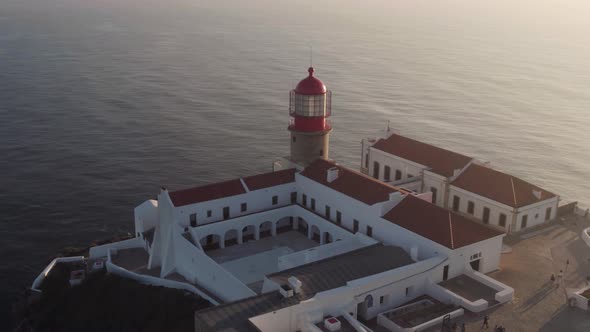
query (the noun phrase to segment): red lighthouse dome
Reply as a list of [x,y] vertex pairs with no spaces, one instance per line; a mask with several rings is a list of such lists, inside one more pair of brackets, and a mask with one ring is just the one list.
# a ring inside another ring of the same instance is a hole
[[314,67],[309,67],[308,71],[309,75],[308,77],[300,81],[298,85],[296,86],[295,91],[296,93],[304,95],[318,95],[325,94],[327,90],[326,87],[321,80],[313,76],[314,71]]

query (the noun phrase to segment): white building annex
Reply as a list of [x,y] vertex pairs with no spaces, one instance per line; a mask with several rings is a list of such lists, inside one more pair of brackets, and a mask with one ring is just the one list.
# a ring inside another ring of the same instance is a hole
[[511,233],[552,220],[556,217],[559,200],[559,196],[516,177],[491,168],[485,163],[464,155],[405,137],[393,132],[389,128],[379,137],[367,138],[362,141],[362,172],[387,183],[420,193],[431,192],[433,203],[473,218],[504,232]]
[[[195,313],[195,331],[418,331],[442,324],[445,316],[458,317],[466,311],[478,312],[513,299],[513,289],[484,274],[498,269],[504,233],[467,217],[431,203],[432,193],[427,190],[406,190],[345,167],[328,158],[328,137],[332,128],[326,118],[331,115],[329,93],[310,67],[309,75],[292,91],[291,155],[274,164],[275,171],[193,188],[171,191],[163,187],[156,200],[148,200],[135,209],[135,237],[129,240],[93,247],[89,259],[104,259],[109,272],[150,284],[185,289],[207,299],[216,306]],[[403,179],[426,176],[425,164],[414,169],[403,167]],[[369,159],[376,162],[380,152],[369,152]],[[461,169],[472,165],[469,159]]]

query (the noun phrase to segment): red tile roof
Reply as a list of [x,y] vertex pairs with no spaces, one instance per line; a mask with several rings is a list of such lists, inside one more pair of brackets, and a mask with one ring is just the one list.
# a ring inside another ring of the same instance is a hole
[[[323,159],[318,159],[303,170],[300,174],[346,195],[369,205],[372,205],[379,202],[387,201],[391,192],[404,192],[399,189],[362,174],[339,165],[331,161],[327,161]],[[338,177],[332,182],[327,182],[327,170],[336,166],[339,171]]]
[[[171,192],[169,194],[175,207],[203,202],[246,193],[247,192],[240,179],[235,179],[227,181],[211,184],[199,187],[192,188]],[[249,191],[271,187],[295,181],[295,169],[288,169],[275,172],[270,172],[242,178]]]
[[271,187],[294,182],[295,180],[295,169],[288,169],[284,170],[256,175],[243,178],[243,180],[247,186],[250,191]]
[[175,207],[198,203],[202,202],[246,193],[246,191],[241,182],[240,179],[236,179],[212,184],[199,187],[191,188],[168,193]]
[[431,168],[431,172],[448,177],[452,177],[455,169],[462,169],[473,159],[467,156],[415,140],[397,134],[393,134],[388,138],[379,140],[371,147],[386,152]]
[[504,233],[487,227],[456,213],[410,195],[408,195],[387,213],[385,214],[384,219],[398,225],[435,242],[452,249],[456,249],[504,234]]
[[[451,183],[452,185],[512,207],[522,207],[555,197],[556,195],[532,184],[511,175],[480,165],[472,164],[459,176]],[[540,193],[540,199],[532,192],[536,191]]]

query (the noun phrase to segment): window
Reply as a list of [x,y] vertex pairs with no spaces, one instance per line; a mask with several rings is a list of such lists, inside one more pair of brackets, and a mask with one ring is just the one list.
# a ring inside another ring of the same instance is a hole
[[523,229],[527,227],[528,215],[523,215],[521,221],[521,229]]
[[484,207],[483,210],[483,214],[482,219],[485,224],[487,224],[489,223],[490,215],[490,209],[488,207]]
[[307,198],[306,194],[303,194],[302,197],[302,202],[303,206],[305,206],[306,208],[307,204]]
[[550,207],[546,209],[545,220],[545,221],[549,221],[551,218],[551,216],[552,208]]
[[410,290],[411,292],[410,287],[407,287],[405,290],[405,295],[408,296],[410,295]]
[[379,179],[379,176],[380,166],[378,162],[374,162],[373,169],[373,176],[374,178]]
[[353,221],[353,233],[357,233],[359,228],[359,221],[355,219]]
[[384,181],[389,181],[391,180],[390,176],[391,178],[391,170],[390,166],[385,166],[384,169]]
[[460,206],[460,197],[455,195],[453,198],[453,211],[458,211]]
[[431,187],[430,190],[432,193],[432,203],[436,204],[437,202],[437,189],[433,187]]
[[402,172],[400,170],[396,170],[395,176],[395,180],[400,180],[402,177]]
[[367,236],[372,237],[372,235],[373,231],[371,226],[367,226],[366,233]]
[[365,154],[365,168],[367,168],[368,170],[369,164],[369,154],[367,154],[369,153]]
[[297,192],[291,192],[290,196],[291,204],[296,204],[297,202]]
[[191,214],[190,215],[190,223],[191,227],[196,227],[197,225],[197,214],[195,213]]
[[230,215],[230,208],[228,207],[224,207],[223,210],[223,216],[224,220],[227,219],[229,219]]
[[500,213],[499,218],[499,226],[504,227],[506,226],[506,221],[507,217],[504,213]]
[[315,211],[316,205],[315,199],[312,198],[311,201],[311,209]]
[[246,212],[247,210],[247,203],[241,203],[241,212]]
[[474,214],[474,202],[472,201],[468,201],[468,205],[467,212],[472,215]]
[[207,210],[207,216],[208,218],[212,216],[212,211],[211,210]]
[[385,301],[385,297],[384,296],[380,296],[379,302],[381,306],[382,305],[383,305]]
[[331,217],[331,213],[330,206],[327,206],[326,204],[325,209],[325,217],[329,220]]
[[368,295],[365,299],[365,301],[367,308],[371,308],[373,305],[373,297],[370,295]]
[[292,142],[295,143],[296,141],[296,136],[292,136]]
[[278,195],[277,197],[276,195],[272,197],[272,205],[277,205],[278,203]]
[[340,225],[341,223],[341,213],[340,211],[336,211],[336,224]]

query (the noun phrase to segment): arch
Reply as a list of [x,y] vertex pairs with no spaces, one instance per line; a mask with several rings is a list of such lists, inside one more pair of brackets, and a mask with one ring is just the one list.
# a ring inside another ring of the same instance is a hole
[[271,221],[266,221],[261,224],[260,223],[259,232],[259,237],[262,238],[272,236],[272,232],[273,224]]
[[365,303],[367,308],[371,308],[373,305],[373,298],[371,294],[370,294],[366,296],[364,302]]
[[200,241],[201,247],[202,247],[204,251],[214,250],[220,248],[220,236],[217,234],[211,234],[201,237]]
[[229,229],[225,234],[224,239],[225,247],[228,247],[233,245],[238,244],[239,240],[238,241],[239,236],[238,231],[235,229]]
[[297,230],[302,234],[307,237],[308,235],[308,230],[309,226],[308,224],[303,218],[299,217],[298,216],[297,224],[298,222],[298,226]]
[[249,226],[245,226],[242,230],[242,242],[245,243],[251,240],[255,240],[256,239],[256,235],[254,234],[257,234],[256,227],[253,225],[247,225]]
[[287,232],[292,230],[293,228],[293,219],[295,218],[287,216],[289,217],[284,217],[276,221],[276,230],[277,234]]
[[314,225],[311,226],[311,231],[310,235],[312,240],[317,242],[320,243],[321,241],[321,232],[318,226]]

